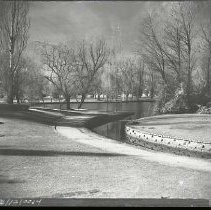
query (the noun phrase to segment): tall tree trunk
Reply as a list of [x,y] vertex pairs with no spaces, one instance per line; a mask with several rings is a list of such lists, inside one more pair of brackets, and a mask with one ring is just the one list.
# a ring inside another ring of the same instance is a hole
[[150,93],[150,97],[151,99],[154,98],[154,76],[152,72],[151,74],[151,84]]
[[80,102],[78,106],[78,110],[79,109],[82,107],[82,103],[83,104],[86,97],[86,94],[82,94],[82,97]]
[[[138,94],[137,93],[138,96],[137,97],[138,99],[141,98],[143,91],[143,72],[141,72],[139,76],[139,81]],[[143,68],[144,70],[144,66],[143,64]]]
[[70,96],[67,96],[65,97],[66,101],[66,107],[68,111],[70,108]]
[[42,96],[43,107],[45,107],[45,105],[44,98]]
[[167,82],[166,76],[164,72],[162,72],[161,75],[165,85],[169,84]]
[[187,101],[189,108],[191,105],[191,100],[190,102],[191,92],[191,47],[189,42],[188,49],[188,71],[187,78],[188,76],[187,81],[187,91],[186,89],[187,93]]
[[9,83],[7,94],[7,103],[9,104],[13,104],[14,94],[13,82]]
[[128,95],[130,94],[126,93],[126,101],[128,101]]
[[210,68],[211,54],[208,59],[207,73],[206,78],[207,82],[206,80],[206,92],[208,96],[211,96],[211,86],[210,82],[211,84],[210,77]]
[[10,30],[12,31],[10,31],[9,42],[10,40],[9,45],[9,80],[8,95],[7,94],[8,98],[7,103],[12,104],[13,104],[14,94],[14,87],[13,87],[14,85],[13,64],[14,45],[14,39],[13,35],[14,29],[14,21],[15,23],[14,15],[15,17],[14,13],[17,11],[15,10],[13,10],[12,21]]
[[16,95],[16,99],[18,104],[20,104],[20,100],[19,91],[17,89]]
[[59,105],[61,111],[61,107],[62,105],[60,99],[60,94],[58,99],[59,101]]
[[138,94],[138,98],[142,98],[141,97],[143,93],[143,87],[144,87],[143,83],[143,79],[145,68],[144,62],[142,62],[142,70],[140,71],[139,78],[139,83]]
[[141,97],[143,93],[143,89],[140,85],[139,87],[138,92],[138,99],[141,98]]
[[20,102],[20,94],[19,87],[19,83],[17,75],[16,74],[15,88],[14,93],[15,91],[15,95],[18,105]]
[[9,84],[8,83],[7,99],[7,103],[9,104],[13,104],[14,94],[14,85],[13,64],[13,58],[14,48],[13,35],[10,35],[10,43],[9,58],[9,76],[8,80]]
[[150,98],[153,99],[154,97],[154,85],[151,86],[150,94]]
[[97,100],[100,101],[100,94],[98,94]]

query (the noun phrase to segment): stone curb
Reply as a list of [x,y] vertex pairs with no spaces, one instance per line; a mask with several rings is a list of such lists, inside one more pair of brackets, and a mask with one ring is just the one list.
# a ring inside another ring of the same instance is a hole
[[126,124],[125,129],[126,136],[128,141],[133,144],[141,146],[147,148],[160,151],[167,151],[182,155],[191,156],[198,156],[204,158],[211,158],[211,145],[210,143],[200,142],[179,138],[175,138],[168,136],[164,135],[160,135],[153,133],[149,133],[145,131],[142,131],[133,127],[132,125]]

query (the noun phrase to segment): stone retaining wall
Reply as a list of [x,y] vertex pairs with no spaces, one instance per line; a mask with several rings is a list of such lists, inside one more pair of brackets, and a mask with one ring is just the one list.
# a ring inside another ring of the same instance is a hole
[[144,147],[150,149],[159,151],[163,151],[172,152],[176,154],[191,156],[195,156],[205,158],[211,158],[211,145],[210,143],[198,142],[182,139],[177,138],[173,138],[169,136],[159,135],[152,133],[148,133],[135,128],[131,125],[130,126],[129,124],[125,126],[125,131],[127,139],[130,143]]

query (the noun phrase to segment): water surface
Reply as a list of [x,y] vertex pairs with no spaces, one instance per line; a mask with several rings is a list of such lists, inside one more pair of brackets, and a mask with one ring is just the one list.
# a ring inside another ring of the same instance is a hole
[[125,111],[134,112],[134,114],[128,117],[127,117],[123,120],[116,121],[105,124],[101,126],[99,126],[93,129],[93,131],[99,134],[107,137],[113,139],[121,141],[125,141],[126,140],[125,135],[124,128],[127,121],[128,120],[136,119],[153,115],[153,111],[152,113],[154,103],[152,102],[126,102],[128,103],[109,104],[109,111],[115,111],[117,106],[117,111]]

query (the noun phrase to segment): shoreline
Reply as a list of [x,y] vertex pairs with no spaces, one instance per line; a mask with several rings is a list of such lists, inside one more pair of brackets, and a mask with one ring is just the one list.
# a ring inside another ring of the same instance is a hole
[[[84,102],[85,104],[88,103],[124,103],[139,102],[154,102],[157,100],[155,99],[147,98],[144,98],[137,100],[138,99],[134,100],[127,100],[129,101],[121,100],[123,101],[119,100],[115,100],[111,101],[101,100],[97,101],[99,100],[88,101],[90,100]],[[44,102],[30,102],[35,105],[38,104],[36,105],[41,104],[39,105],[46,104],[60,104],[64,105],[67,103],[63,101],[59,102],[59,101],[50,102],[52,101],[45,101],[47,102],[42,103]],[[70,101],[70,103],[75,104],[77,104],[81,102],[74,101]]]

